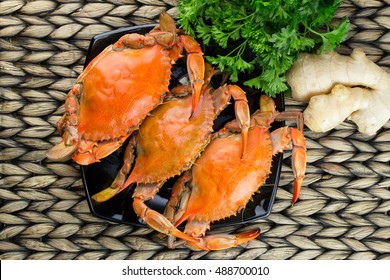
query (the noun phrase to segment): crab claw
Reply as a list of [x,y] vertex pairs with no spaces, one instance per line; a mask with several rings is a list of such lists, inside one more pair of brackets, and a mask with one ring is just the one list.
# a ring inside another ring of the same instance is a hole
[[133,203],[133,207],[136,214],[148,224],[148,226],[162,233],[174,236],[181,239],[185,240],[189,242],[197,242],[195,238],[184,233],[179,230],[165,217],[161,214],[147,207],[142,198],[135,197]]
[[245,92],[239,87],[235,85],[229,85],[228,87],[228,91],[232,96],[235,101],[235,112],[236,118],[239,123],[240,129],[241,127],[242,141],[243,145],[242,146],[242,157],[243,157],[246,150],[248,139],[248,132],[250,124],[250,112]]
[[293,145],[292,161],[293,165],[293,171],[295,176],[294,185],[294,190],[293,194],[292,203],[293,204],[297,201],[305,174],[306,166],[306,146],[304,136],[300,130],[294,128],[290,128],[290,132]]
[[273,155],[283,151],[291,142],[292,144],[292,165],[295,179],[294,180],[294,189],[292,201],[292,205],[297,201],[299,196],[303,180],[305,176],[306,166],[306,146],[304,136],[302,132],[298,129],[285,126],[277,129],[271,133],[271,137],[273,145]]
[[162,31],[166,31],[171,33],[174,34],[176,33],[176,24],[172,17],[166,12],[162,12],[159,17],[159,22],[160,30]]
[[65,107],[66,112],[57,123],[57,128],[61,135],[62,133],[62,141],[58,144],[48,150],[46,154],[49,159],[54,160],[62,160],[69,159],[70,156],[74,154],[79,147],[80,141],[80,136],[78,131],[79,117],[79,97],[81,89],[81,83],[76,83],[69,92],[65,102]]
[[224,84],[213,92],[213,99],[214,105],[217,111],[222,111],[229,102],[230,98],[233,97],[235,104],[235,119],[227,123],[219,132],[223,134],[231,132],[236,132],[241,131],[242,139],[242,144],[241,159],[243,159],[247,148],[248,139],[248,135],[250,124],[251,117],[250,116],[250,111],[246,94],[239,86],[235,85],[228,85]]
[[192,88],[192,104],[191,117],[197,108],[201,93],[204,82],[205,70],[205,64],[202,51],[200,46],[194,39],[187,35],[181,35],[180,40],[183,46],[187,53],[187,70]]
[[134,135],[130,140],[126,147],[123,159],[123,164],[116,177],[110,186],[110,187],[106,188],[92,196],[92,199],[98,202],[103,202],[111,198],[129,186],[131,182],[125,183],[127,177],[131,170],[134,158],[135,140]]
[[244,233],[230,234],[219,234],[207,236],[201,238],[196,242],[187,242],[186,245],[191,248],[195,250],[219,250],[226,249],[238,246],[258,237],[260,234],[260,229],[256,229]]
[[113,188],[109,187],[98,193],[92,196],[92,199],[97,202],[102,202],[106,201],[114,196],[119,192],[119,188]]
[[77,149],[79,146],[80,140],[78,135],[77,130],[74,126],[66,126],[65,131],[63,135],[63,141],[49,149],[46,154],[49,159],[54,160],[65,160],[69,158]]
[[47,158],[51,159],[52,160],[65,160],[69,158],[76,150],[77,149],[77,145],[74,143],[73,143],[70,145],[66,145],[64,141],[49,149],[46,154]]
[[201,93],[203,84],[203,80],[201,81],[197,80],[199,81],[194,81],[192,84],[193,91],[192,100],[191,116],[193,116],[198,106],[198,105],[200,98]]

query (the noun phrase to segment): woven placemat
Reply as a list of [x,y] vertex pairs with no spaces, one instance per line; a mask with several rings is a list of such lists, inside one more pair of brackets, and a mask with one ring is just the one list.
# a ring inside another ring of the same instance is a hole
[[[390,177],[390,122],[374,137],[364,137],[358,133],[354,124],[345,122],[329,133],[315,133],[305,130],[308,149],[308,168],[299,202],[290,207],[293,176],[291,168],[291,153],[285,153],[281,180],[272,213],[267,218],[250,225],[217,229],[224,232],[236,232],[260,227],[263,235],[243,246],[215,252],[195,252],[186,248],[168,249],[156,233],[148,229],[107,222],[91,215],[86,201],[78,166],[72,162],[50,162],[45,159],[45,151],[60,140],[54,125],[64,112],[64,101],[68,91],[83,68],[86,51],[93,35],[121,27],[155,22],[159,14],[165,10],[176,18],[176,0],[69,1],[31,1],[7,0],[0,3],[0,91],[1,95],[0,114],[0,224],[0,259],[376,259],[390,259]],[[335,18],[350,17],[352,28],[350,37],[338,51],[348,54],[354,46],[363,48],[371,59],[386,69],[390,69],[390,0],[355,0],[343,2]],[[303,110],[302,104],[286,99],[287,110]]]

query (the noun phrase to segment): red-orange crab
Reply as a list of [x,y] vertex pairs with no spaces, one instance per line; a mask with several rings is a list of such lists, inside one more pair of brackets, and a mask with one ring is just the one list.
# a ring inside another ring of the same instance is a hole
[[[243,209],[252,196],[265,182],[270,172],[273,155],[277,154],[292,143],[293,154],[292,159],[295,178],[294,186],[293,203],[297,201],[306,167],[306,144],[302,133],[303,125],[303,120],[300,113],[292,112],[276,112],[273,100],[266,96],[261,96],[260,109],[252,115],[245,154],[241,158],[242,139],[236,132],[240,130],[237,121],[230,122],[221,130],[213,135],[211,142],[189,171],[185,172],[174,185],[171,196],[166,208],[165,216],[176,227],[187,221],[184,231],[186,235],[193,237],[197,241],[186,241],[187,246],[196,250],[215,250],[233,247],[255,238],[260,234],[260,230],[254,230],[244,233],[230,235],[224,234],[205,236],[205,232],[209,227],[210,223],[236,214],[239,210]],[[301,130],[287,127],[281,127],[270,133],[268,129],[274,120],[294,119],[298,117],[298,125]],[[166,232],[167,228],[160,228],[159,232]],[[168,246],[174,246],[170,237]]]
[[[172,96],[166,98],[164,103],[151,112],[150,116],[145,119],[138,131],[131,137],[130,142],[125,152],[124,165],[110,187],[96,194],[92,198],[96,201],[101,202],[107,200],[133,183],[137,183],[133,196],[135,213],[152,226],[159,218],[162,224],[156,224],[157,229],[166,226],[165,218],[160,214],[150,209],[144,203],[152,198],[167,179],[180,174],[191,167],[193,163],[209,142],[213,127],[213,121],[229,103],[232,96],[235,101],[235,108],[238,125],[241,130],[242,146],[241,153],[244,153],[247,141],[250,116],[246,95],[242,89],[234,85],[223,85],[213,92],[207,81],[203,89],[199,103],[201,110],[197,110],[190,119],[191,112],[191,96],[180,97]],[[172,91],[177,95],[185,94],[188,90],[185,86],[179,86]],[[134,148],[137,152],[134,167],[131,171]],[[206,74],[206,82],[212,74]]]
[[78,163],[84,165],[94,163],[107,156],[119,148],[132,132],[137,129],[140,124],[151,110],[161,103],[168,90],[172,65],[181,55],[184,49],[187,55],[187,69],[192,87],[193,96],[192,103],[192,112],[195,112],[203,83],[204,73],[204,63],[202,51],[198,43],[189,36],[181,34],[176,28],[175,21],[165,12],[160,15],[160,24],[144,36],[134,33],[122,36],[115,44],[111,45],[91,61],[78,78],[75,84],[68,94],[65,104],[66,112],[57,124],[57,128],[62,136],[62,141],[47,152],[48,159],[60,160],[71,156]]

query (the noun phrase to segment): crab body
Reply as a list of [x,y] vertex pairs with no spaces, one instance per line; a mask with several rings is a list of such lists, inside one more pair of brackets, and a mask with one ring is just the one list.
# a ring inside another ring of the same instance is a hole
[[215,221],[234,215],[245,206],[252,196],[265,181],[270,173],[273,153],[271,139],[269,131],[263,128],[255,126],[250,128],[248,136],[248,145],[244,157],[241,158],[242,140],[239,134],[232,134],[226,137],[217,138],[213,140],[202,155],[196,162],[191,171],[192,175],[191,188],[191,195],[184,213],[180,220]]
[[[196,242],[187,241],[186,245],[195,250],[213,250],[229,248],[246,242],[258,236],[260,232],[256,230],[234,235],[225,234],[206,236],[206,232],[212,222],[217,221],[235,215],[244,208],[253,195],[263,185],[270,174],[273,156],[292,144],[293,150],[293,167],[295,178],[293,204],[297,199],[306,167],[306,147],[303,135],[299,129],[284,127],[279,128],[269,133],[270,124],[275,120],[301,118],[301,114],[292,112],[275,112],[273,101],[268,97],[262,96],[261,109],[253,114],[251,118],[251,125],[249,129],[247,145],[244,156],[241,157],[242,139],[238,133],[239,128],[236,120],[229,123],[221,130],[214,134],[211,142],[190,170],[186,172],[175,184],[173,188],[171,198],[166,208],[165,216],[176,227],[187,221],[184,231],[186,235],[197,238]],[[174,246],[171,238],[168,246]]]
[[[80,98],[80,122],[77,129],[84,139],[101,140],[111,140],[115,137],[122,137],[128,135],[130,130],[134,130],[146,116],[156,105],[160,103],[168,89],[170,79],[171,67],[170,58],[167,50],[164,50],[159,44],[152,47],[140,49],[125,49],[119,52],[111,50],[105,53],[105,55],[82,76],[80,83],[82,83],[83,93]],[[162,65],[157,68],[156,65]]]
[[189,36],[182,34],[176,28],[175,21],[164,12],[160,17],[160,24],[153,29],[145,36],[133,33],[122,36],[115,44],[108,46],[105,50],[92,60],[78,78],[75,85],[68,94],[65,104],[65,113],[56,126],[62,136],[62,141],[47,152],[48,159],[61,160],[71,156],[78,164],[87,165],[98,161],[118,149],[147,116],[149,112],[162,102],[168,90],[172,65],[181,55],[183,48],[186,52],[187,56],[188,73],[192,87],[193,98],[191,110],[194,112],[197,106],[204,77],[204,59],[199,44]]
[[137,158],[132,171],[127,181],[132,182],[143,183],[160,182],[180,174],[191,166],[200,153],[208,143],[213,129],[213,121],[216,116],[211,94],[202,94],[198,105],[203,109],[198,111],[191,119],[191,96],[173,98],[166,100],[164,104],[155,109],[151,114],[143,123],[137,136]]

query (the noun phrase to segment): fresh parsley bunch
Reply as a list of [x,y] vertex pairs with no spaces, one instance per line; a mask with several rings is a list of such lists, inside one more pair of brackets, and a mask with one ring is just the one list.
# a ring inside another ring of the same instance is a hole
[[231,82],[236,82],[240,79],[244,79],[244,85],[261,90],[272,97],[287,90],[285,73],[292,65],[299,53],[315,50],[326,51],[331,51],[341,43],[347,35],[349,28],[349,20],[343,20],[336,26],[331,26],[332,17],[342,0],[205,0],[182,0],[178,6],[179,14],[179,23],[186,33],[192,35],[207,47],[217,48],[211,56],[207,56],[206,59],[225,73],[229,74]]

